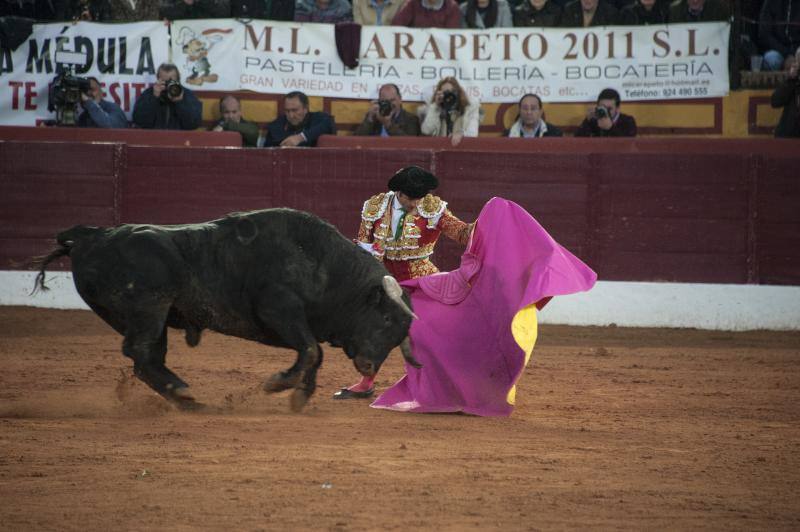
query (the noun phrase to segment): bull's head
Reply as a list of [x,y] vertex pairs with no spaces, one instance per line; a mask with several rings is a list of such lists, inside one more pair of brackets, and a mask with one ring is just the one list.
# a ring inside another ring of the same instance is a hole
[[356,368],[362,375],[369,376],[375,375],[391,350],[399,345],[406,361],[414,367],[421,367],[412,354],[408,334],[412,319],[417,318],[410,306],[410,302],[397,281],[393,277],[385,275],[380,286],[373,287],[367,297],[367,304],[358,313],[358,321],[353,339],[345,345],[345,351],[353,361]]

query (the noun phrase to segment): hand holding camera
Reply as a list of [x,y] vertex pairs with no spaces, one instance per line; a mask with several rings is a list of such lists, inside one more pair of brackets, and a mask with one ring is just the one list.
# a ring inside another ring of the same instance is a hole
[[382,99],[378,101],[378,112],[380,116],[385,117],[389,117],[393,111],[393,107],[391,101]]
[[599,105],[595,108],[594,113],[594,118],[596,119],[598,127],[603,130],[610,130],[613,126],[613,122],[610,116],[610,114],[607,108]]
[[173,79],[169,79],[165,81],[161,80],[157,80],[153,87],[153,95],[158,98],[166,102],[177,102],[182,100],[183,96],[183,88],[180,82]]
[[458,96],[455,92],[451,91],[444,91],[442,94],[441,104],[442,108],[448,112],[456,108],[458,101]]

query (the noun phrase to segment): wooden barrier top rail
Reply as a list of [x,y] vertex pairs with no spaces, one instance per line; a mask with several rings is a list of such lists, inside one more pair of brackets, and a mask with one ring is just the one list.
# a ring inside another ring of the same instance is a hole
[[114,142],[132,145],[186,147],[241,147],[242,141],[239,133],[227,131],[222,132],[142,129],[115,129],[59,127],[0,126],[0,140],[26,141],[71,142]]

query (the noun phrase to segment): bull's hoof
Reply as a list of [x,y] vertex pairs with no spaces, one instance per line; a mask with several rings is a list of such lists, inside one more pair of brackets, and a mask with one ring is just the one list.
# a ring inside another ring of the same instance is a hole
[[178,401],[174,400],[171,402],[180,410],[186,412],[195,412],[203,410],[207,408],[205,404],[201,403],[194,400],[182,400]]
[[292,393],[290,397],[290,407],[293,412],[300,412],[304,407],[308,401],[309,397],[304,389],[295,389]]
[[197,402],[187,387],[181,387],[172,389],[167,392],[166,397],[171,403],[180,410],[185,411],[197,411],[206,407],[203,403]]
[[190,391],[188,387],[185,386],[172,389],[169,392],[172,397],[177,400],[194,401],[194,398]]
[[274,374],[265,381],[263,385],[264,391],[268,393],[277,393],[294,387],[296,383],[299,379],[288,379],[282,371]]

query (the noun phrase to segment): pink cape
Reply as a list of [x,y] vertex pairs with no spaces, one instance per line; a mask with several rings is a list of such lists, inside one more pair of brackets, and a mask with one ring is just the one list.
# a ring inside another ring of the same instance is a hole
[[[520,376],[535,341],[536,321],[532,305],[541,308],[551,297],[589,290],[596,281],[596,273],[556,242],[535,219],[516,203],[500,198],[492,198],[484,207],[478,218],[475,229],[457,270],[405,281],[401,284],[409,291],[414,309],[419,318],[413,322],[410,333],[414,355],[423,366],[420,370],[406,364],[407,374],[374,401],[372,407],[412,412],[462,412],[483,416],[508,416],[513,410],[513,387]],[[532,323],[532,340],[527,348],[520,345],[512,332],[512,320],[526,312]]]

